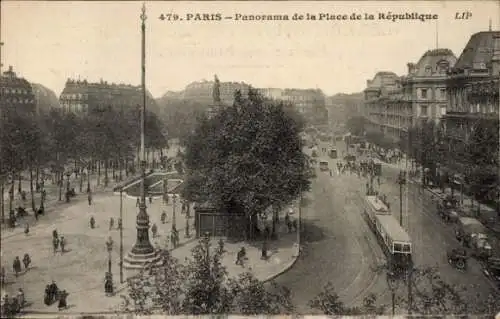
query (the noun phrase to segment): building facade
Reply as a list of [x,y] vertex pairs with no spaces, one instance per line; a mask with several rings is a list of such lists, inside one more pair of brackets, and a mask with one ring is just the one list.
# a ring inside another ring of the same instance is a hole
[[419,121],[434,121],[437,125],[446,113],[447,105],[446,83],[448,70],[454,66],[457,60],[452,51],[448,49],[434,49],[426,52],[419,60],[416,64],[412,63],[408,63],[408,73],[405,77],[402,83],[405,92],[406,98],[410,102],[415,121],[410,124],[415,125]]
[[[498,124],[499,116],[499,94],[500,86],[499,82],[500,70],[500,31],[480,32],[472,35],[453,68],[449,69],[447,80],[447,94],[448,100],[446,114],[443,122],[450,151],[454,153],[460,152],[467,143],[471,134],[475,127],[481,121],[491,121],[493,127]],[[456,164],[455,170],[460,170],[460,163]]]
[[400,100],[402,95],[401,78],[392,72],[382,71],[375,74],[373,80],[367,80],[367,87],[364,91],[364,116],[367,120],[366,128],[367,134],[374,133],[389,135],[394,138],[400,133],[394,133],[402,129],[402,123],[393,118],[396,113],[394,109]]
[[383,134],[395,143],[401,140],[411,127],[422,121],[433,121],[437,124],[446,112],[447,103],[446,82],[448,70],[456,63],[456,57],[450,49],[436,49],[425,52],[417,63],[408,63],[408,73],[401,77],[392,72],[378,72],[372,80],[368,80],[365,92],[365,110],[364,115],[368,120],[368,131],[379,132]]
[[[117,109],[127,109],[136,108],[143,104],[142,90],[140,86],[134,86],[126,84],[119,84],[111,83],[101,80],[100,82],[92,83],[85,80],[78,80],[68,79],[62,92],[59,99],[61,107],[65,112],[84,113],[99,109],[110,107]],[[147,108],[154,107],[155,103],[149,91],[147,94]]]
[[30,83],[25,79],[17,76],[12,67],[10,65],[8,71],[3,72],[0,78],[0,101],[2,109],[16,110],[28,114],[36,114],[36,110],[37,112],[35,97]]

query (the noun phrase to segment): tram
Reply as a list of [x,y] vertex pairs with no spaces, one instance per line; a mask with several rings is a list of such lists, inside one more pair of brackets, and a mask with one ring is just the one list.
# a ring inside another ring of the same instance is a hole
[[389,270],[392,274],[403,274],[413,265],[412,256],[412,245],[411,238],[392,215],[386,204],[382,200],[376,196],[365,196],[365,216],[370,227],[375,234],[380,245],[386,256]]

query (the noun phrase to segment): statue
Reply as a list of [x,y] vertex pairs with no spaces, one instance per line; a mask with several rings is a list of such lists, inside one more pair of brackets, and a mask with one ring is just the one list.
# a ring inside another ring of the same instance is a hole
[[216,74],[214,77],[214,82],[213,93],[212,93],[214,104],[218,104],[221,102],[220,93],[220,82]]

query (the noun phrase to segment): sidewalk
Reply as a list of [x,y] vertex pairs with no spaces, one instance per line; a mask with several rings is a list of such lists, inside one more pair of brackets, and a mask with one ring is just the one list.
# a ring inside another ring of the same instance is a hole
[[[10,295],[20,287],[24,289],[27,301],[32,304],[25,309],[27,315],[47,313],[65,315],[86,312],[103,312],[119,310],[122,303],[121,295],[126,293],[126,286],[119,283],[119,232],[116,228],[116,221],[119,216],[120,195],[95,195],[93,204],[90,208],[86,201],[75,201],[69,205],[61,207],[50,222],[42,227],[34,227],[29,236],[21,234],[2,239],[2,264],[7,271],[6,288]],[[260,259],[260,243],[254,244],[226,243],[226,257],[222,260],[232,278],[245,270],[251,270],[260,280],[269,280],[292,266],[296,258],[296,251],[294,247],[295,233],[290,234],[282,233],[278,241],[269,242],[269,258],[266,262]],[[153,246],[164,247],[169,239],[173,216],[173,204],[164,205],[161,199],[154,199],[147,207],[151,225],[156,224],[158,228],[158,237],[149,236]],[[186,217],[180,213],[180,204],[176,205],[176,225],[179,232],[180,246],[171,253],[183,263],[185,257],[191,256],[191,250],[196,243],[193,218],[189,218],[190,237],[185,236]],[[135,200],[123,197],[123,250],[126,255],[136,242],[136,220],[137,210]],[[68,302],[69,308],[58,313],[56,305],[47,306],[43,304],[43,294],[45,285],[55,280],[57,285],[69,293]],[[108,254],[105,243],[109,236],[113,237],[114,245],[112,253],[112,270],[116,291],[115,296],[106,297],[104,293],[104,276],[108,266]],[[12,273],[11,263],[14,257],[19,255],[21,259],[25,252],[31,255],[32,267],[16,279]],[[63,255],[59,252],[53,254],[51,242],[51,231],[56,228],[60,235],[64,235],[67,241],[67,250]],[[248,259],[245,268],[235,265],[236,254],[243,244],[246,248]],[[90,229],[89,222],[90,216],[94,216],[96,223],[96,229]],[[160,220],[162,210],[167,213],[167,224],[162,224]],[[115,220],[115,229],[109,230],[109,220],[112,216]]]

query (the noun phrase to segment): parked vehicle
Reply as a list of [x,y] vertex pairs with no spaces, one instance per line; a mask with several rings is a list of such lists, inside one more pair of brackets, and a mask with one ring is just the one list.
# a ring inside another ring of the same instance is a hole
[[486,261],[484,265],[483,272],[486,276],[496,283],[497,287],[500,288],[500,258],[496,257],[491,257],[486,260]]
[[459,210],[459,203],[457,199],[453,197],[449,196],[448,196],[441,201],[437,203],[437,211],[441,218],[447,222],[457,222],[459,217],[458,208]]
[[447,251],[447,259],[450,265],[451,265],[460,270],[465,270],[467,266],[467,260],[468,258],[466,250],[463,248],[451,248],[453,249]]
[[329,171],[329,166],[327,165],[329,165],[327,161],[320,161],[319,166],[320,170],[323,171]]
[[333,148],[329,150],[329,157],[333,159],[337,159],[337,149]]
[[487,258],[492,255],[492,248],[488,241],[486,228],[477,219],[468,217],[460,217],[457,222],[455,231],[455,235],[458,240],[462,242],[464,246],[472,249],[471,255],[481,259]]

